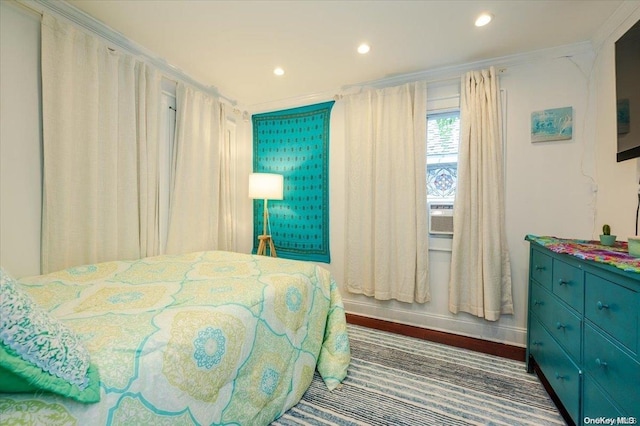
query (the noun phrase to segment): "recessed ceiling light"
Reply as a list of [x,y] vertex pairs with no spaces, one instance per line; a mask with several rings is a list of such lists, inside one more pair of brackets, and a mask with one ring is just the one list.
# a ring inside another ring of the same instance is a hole
[[475,22],[475,26],[480,27],[484,26],[491,22],[492,18],[493,20],[493,15],[489,13],[482,13],[482,14],[478,16]]
[[370,51],[370,47],[368,44],[364,43],[360,44],[357,49],[358,53],[363,54],[365,54],[369,52]]
[[279,67],[275,68],[274,71],[273,71],[275,75],[280,76],[284,75],[285,72],[283,68]]

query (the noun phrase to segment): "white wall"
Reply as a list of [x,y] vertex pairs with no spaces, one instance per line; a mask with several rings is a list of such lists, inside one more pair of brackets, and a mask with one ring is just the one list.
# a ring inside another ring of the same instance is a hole
[[[42,132],[40,72],[40,27],[41,15],[13,2],[0,0],[0,55],[0,101],[0,135],[0,265],[16,277],[40,274],[40,242],[42,199]],[[246,138],[249,126],[241,117],[241,111],[228,106],[228,119],[236,124],[234,129],[240,138]],[[251,213],[242,212],[238,219],[240,232],[244,232],[251,220]],[[93,21],[91,26],[99,29],[99,37],[108,36],[110,30]],[[251,161],[251,151],[245,152],[240,150],[237,161]],[[144,54],[134,54],[142,58],[146,53],[132,43],[128,47]],[[169,73],[168,79],[175,81],[175,73]],[[245,175],[237,174],[239,181],[246,179]],[[70,7],[63,2],[54,6]],[[175,94],[175,87],[169,88],[168,92]],[[152,63],[163,63],[152,58]],[[194,84],[191,80],[187,79],[187,83]]]
[[41,97],[39,60],[40,54],[40,17],[10,2],[0,1],[0,214],[0,265],[15,277],[40,274],[41,183],[41,118],[40,101]]
[[[507,68],[501,77],[501,85],[507,92],[506,117],[506,213],[508,240],[511,252],[515,314],[492,323],[465,314],[453,315],[448,312],[448,281],[450,253],[443,251],[430,251],[432,301],[424,305],[376,301],[365,296],[349,294],[344,287],[344,204],[345,200],[344,123],[343,102],[337,101],[332,111],[330,158],[332,264],[327,265],[341,287],[347,310],[353,313],[497,341],[523,345],[525,341],[528,258],[528,245],[523,238],[528,233],[577,238],[596,238],[604,218],[622,238],[633,233],[637,189],[636,160],[615,163],[615,108],[613,62],[613,41],[639,17],[640,9],[636,8],[625,23],[607,33],[595,50],[583,44],[562,49],[500,59]],[[41,196],[39,78],[39,18],[6,2],[0,2],[2,22],[2,106],[1,110],[2,150],[1,189],[2,225],[0,261],[9,271],[18,276],[38,273]],[[236,116],[237,136],[241,142],[237,148],[237,239],[239,251],[249,252],[252,246],[252,207],[247,195],[247,179],[252,167],[252,138],[250,124]],[[530,139],[530,114],[534,111],[571,105],[574,110],[574,135],[572,140],[531,144]],[[332,99],[332,93],[253,107],[252,113],[310,104]],[[441,96],[456,85],[430,85],[428,96]],[[478,64],[467,64],[467,69],[474,68]]]
[[[448,286],[450,253],[439,250],[430,251],[430,270],[432,301],[424,305],[377,301],[361,295],[349,294],[344,286],[344,231],[345,219],[342,207],[345,201],[344,122],[342,102],[337,101],[332,112],[330,149],[331,223],[331,264],[327,266],[341,286],[346,309],[352,313],[465,335],[524,346],[526,338],[526,311],[529,244],[523,239],[527,234],[550,235],[567,238],[596,239],[603,223],[608,222],[623,240],[634,233],[637,196],[637,160],[615,163],[615,81],[613,59],[613,42],[640,17],[640,7],[630,3],[620,13],[627,17],[622,25],[611,26],[612,19],[602,31],[607,35],[595,47],[587,43],[510,58],[503,58],[494,65],[506,64],[506,70],[501,76],[501,87],[506,90],[506,224],[511,257],[515,315],[503,317],[494,324],[466,314],[453,315],[448,312]],[[573,106],[573,139],[531,144],[530,133],[530,119],[532,111]],[[327,101],[333,94],[328,94],[257,106],[252,112],[275,110]],[[447,96],[451,91],[449,83],[429,85],[428,96]],[[247,251],[251,246],[252,233],[245,234]],[[431,239],[431,247],[446,246],[442,241]],[[251,172],[251,163],[246,163],[245,173]],[[249,151],[252,143],[249,138],[245,143]],[[250,202],[243,207],[250,213]]]
[[[337,101],[332,111],[330,149],[331,264],[327,265],[341,287],[346,310],[352,313],[501,342],[524,345],[526,336],[526,312],[528,261],[528,243],[524,241],[525,234],[554,235],[571,238],[591,238],[595,211],[593,151],[594,147],[594,101],[589,91],[590,73],[595,55],[588,45],[578,45],[569,50],[520,57],[503,72],[500,78],[501,86],[506,92],[506,223],[511,256],[515,315],[503,316],[498,322],[489,322],[464,313],[453,315],[448,310],[448,284],[451,253],[446,251],[447,241],[431,238],[430,247],[438,245],[446,250],[431,250],[429,257],[432,301],[423,305],[377,300],[361,295],[349,294],[344,285],[345,184],[344,139],[345,134],[343,101]],[[532,144],[530,140],[530,118],[533,111],[566,106],[574,107],[574,135],[573,140]],[[440,98],[459,94],[459,84],[455,81],[429,85],[427,99]],[[272,104],[271,109],[280,109],[304,104],[295,100],[287,104]],[[270,108],[263,105],[262,110]]]
[[[597,107],[594,115],[596,144],[594,154],[598,180],[598,191],[596,203],[596,212],[594,238],[600,233],[600,227],[605,223],[610,224],[612,231],[619,239],[626,240],[630,236],[635,235],[635,217],[638,200],[640,160],[636,159],[616,163],[616,142],[617,130],[616,126],[615,69],[615,41],[636,22],[640,19],[640,7],[636,3],[635,8],[628,4],[629,10],[620,11],[625,17],[621,25],[604,32],[605,36],[599,42],[594,74],[594,88],[593,93]],[[635,121],[639,117],[634,116]]]

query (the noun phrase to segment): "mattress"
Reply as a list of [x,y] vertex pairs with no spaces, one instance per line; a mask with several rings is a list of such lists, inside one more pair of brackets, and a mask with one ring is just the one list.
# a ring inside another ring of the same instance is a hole
[[162,425],[226,424],[267,425],[298,402],[310,384],[316,369],[323,378],[329,391],[335,389],[346,376],[350,358],[350,350],[342,301],[336,283],[328,271],[311,263],[226,252],[211,251],[175,256],[161,256],[132,261],[109,262],[72,268],[54,273],[19,280],[22,288],[38,304],[80,336],[100,374],[100,403],[85,404],[60,396],[44,393],[0,394],[0,419],[4,422],[19,424],[76,425]]

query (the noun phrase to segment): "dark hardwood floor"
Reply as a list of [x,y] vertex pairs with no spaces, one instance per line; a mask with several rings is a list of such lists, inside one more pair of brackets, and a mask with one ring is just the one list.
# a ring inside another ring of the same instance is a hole
[[526,350],[525,348],[469,337],[438,331],[383,320],[346,313],[346,318],[348,323],[417,338],[445,344],[456,347],[468,349],[483,353],[500,356],[506,358],[525,362]]

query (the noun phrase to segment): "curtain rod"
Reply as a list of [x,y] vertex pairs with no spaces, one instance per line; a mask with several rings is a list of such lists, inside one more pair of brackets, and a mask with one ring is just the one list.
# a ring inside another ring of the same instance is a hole
[[[385,79],[375,80],[365,83],[348,85],[343,87],[341,91],[343,92],[349,89],[359,88],[361,92],[364,88],[378,88],[391,87],[397,84],[397,85],[421,81],[423,79],[413,79],[409,78],[410,75],[391,78],[393,79]],[[451,82],[459,80],[460,76],[454,77],[446,77],[430,80],[426,80],[426,84],[433,84],[451,81]],[[333,97],[336,101],[341,99],[348,94],[338,93]]]
[[[394,85],[393,83],[401,84],[421,81],[426,81],[427,85],[448,82],[460,81],[462,76],[452,76],[430,79],[411,79],[410,77],[419,74],[424,74],[424,72],[418,73],[408,74],[404,76],[398,76],[391,79],[385,79],[375,80],[367,83],[347,85],[343,87],[343,91],[352,88],[360,87],[360,91],[366,87],[380,88],[385,87],[390,87]],[[500,67],[496,69],[497,75],[502,74],[507,71],[507,67]],[[349,94],[337,93],[333,99],[337,101]]]
[[181,70],[173,66],[163,59],[114,30],[85,12],[64,1],[51,2],[44,0],[10,0],[15,4],[42,17],[45,12],[61,17],[97,36],[109,43],[118,47],[122,50],[156,67],[170,80],[176,83],[180,81],[191,85],[206,93],[216,97],[235,108],[238,101],[222,95],[214,86],[206,86],[191,77]]

